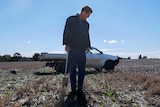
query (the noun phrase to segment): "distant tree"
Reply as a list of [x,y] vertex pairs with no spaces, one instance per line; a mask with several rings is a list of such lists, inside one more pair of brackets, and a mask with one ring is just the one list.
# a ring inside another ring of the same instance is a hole
[[147,59],[147,56],[143,56],[143,59]]
[[130,55],[127,59],[131,59]]
[[22,56],[21,61],[33,61],[32,57],[23,57]]
[[20,53],[16,52],[15,52],[12,59],[14,61],[20,61],[22,57]]
[[11,55],[4,55],[0,57],[0,61],[8,61],[6,62],[11,61]]
[[39,61],[39,58],[40,54],[39,53],[35,53],[32,58],[33,58],[34,61]]
[[142,55],[140,54],[138,58],[138,59],[142,59]]
[[0,62],[3,61],[3,58],[0,54]]

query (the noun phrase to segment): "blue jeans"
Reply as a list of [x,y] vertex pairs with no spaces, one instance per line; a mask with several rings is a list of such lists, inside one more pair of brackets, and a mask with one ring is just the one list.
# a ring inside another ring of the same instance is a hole
[[82,90],[83,89],[83,85],[85,74],[86,57],[86,54],[84,50],[71,50],[69,53],[69,63],[70,73],[71,89],[72,91],[76,91],[76,69],[78,66],[78,90]]

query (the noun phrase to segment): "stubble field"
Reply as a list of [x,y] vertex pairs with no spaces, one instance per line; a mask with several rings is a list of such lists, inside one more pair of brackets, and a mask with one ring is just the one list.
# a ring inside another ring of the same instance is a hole
[[[129,60],[120,60],[120,63],[115,67],[115,71],[110,72],[103,70],[99,72],[92,69],[86,69],[86,75],[84,85],[84,90],[88,104],[88,107],[160,107],[160,59],[140,59],[138,60],[134,59]],[[0,62],[0,107],[55,107],[58,102],[60,97],[61,89],[62,82],[61,82],[63,74],[59,73],[52,69],[44,66],[46,62]],[[16,70],[16,74],[8,72],[12,69]],[[70,90],[70,83],[66,90],[67,94]]]

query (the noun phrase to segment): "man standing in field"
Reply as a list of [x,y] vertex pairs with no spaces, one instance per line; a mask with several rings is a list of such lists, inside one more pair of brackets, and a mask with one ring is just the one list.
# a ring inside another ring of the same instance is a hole
[[[71,86],[71,91],[68,96],[67,100],[68,102],[72,102],[76,99],[75,98],[77,94],[77,100],[82,101],[80,100],[84,100],[85,96],[84,92],[83,91],[83,85],[85,74],[86,56],[86,52],[90,47],[89,27],[89,23],[86,20],[90,15],[92,13],[92,9],[88,6],[84,6],[81,11],[81,13],[73,16],[71,16],[67,18],[64,30],[63,39],[63,45],[65,45],[65,49],[69,54],[69,64]],[[76,89],[76,69],[78,66],[78,86]]]

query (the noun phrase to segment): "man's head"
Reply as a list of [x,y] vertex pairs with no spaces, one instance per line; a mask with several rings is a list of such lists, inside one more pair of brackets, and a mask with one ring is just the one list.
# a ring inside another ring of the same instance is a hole
[[82,20],[86,20],[90,15],[93,11],[92,10],[89,6],[84,6],[81,11],[80,16],[81,21]]

